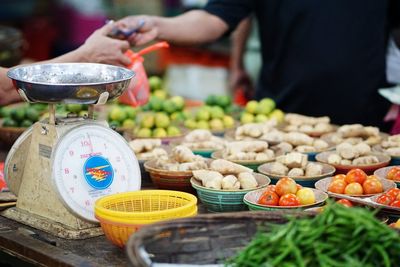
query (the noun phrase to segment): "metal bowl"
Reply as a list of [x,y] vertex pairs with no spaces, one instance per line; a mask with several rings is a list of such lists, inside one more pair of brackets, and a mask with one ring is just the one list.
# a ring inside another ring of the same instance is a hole
[[8,71],[8,77],[12,79],[16,88],[18,88],[22,97],[29,102],[58,103],[70,103],[93,104],[113,99],[121,95],[128,86],[131,79],[135,76],[134,72],[126,68],[109,65],[92,63],[58,63],[56,64],[36,64],[32,65],[15,67]]

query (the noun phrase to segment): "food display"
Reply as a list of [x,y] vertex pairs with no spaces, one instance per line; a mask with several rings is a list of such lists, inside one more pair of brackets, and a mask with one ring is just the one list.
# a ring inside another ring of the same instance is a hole
[[180,129],[176,126],[172,124],[170,119],[168,115],[162,112],[155,113],[146,113],[138,119],[138,127],[134,131],[134,136],[140,138],[149,138],[151,137],[156,138],[160,138],[173,137],[180,136],[182,133]]
[[139,161],[140,160],[148,160],[158,158],[167,158],[168,155],[166,150],[161,147],[162,143],[161,139],[136,139],[129,142],[129,146],[131,147],[135,154]]
[[400,134],[395,135],[390,136],[385,140],[384,140],[378,145],[373,148],[377,150],[378,151],[383,152],[391,156],[392,157],[400,157]]
[[238,141],[245,140],[253,140],[255,139],[260,140],[264,140],[270,143],[277,143],[282,142],[282,135],[283,133],[275,128],[278,123],[274,120],[270,120],[260,123],[250,123],[242,125],[236,128],[234,132],[234,139]]
[[229,115],[225,114],[224,109],[219,106],[202,106],[191,114],[184,122],[184,126],[191,130],[196,129],[208,129],[214,132],[223,132],[224,130],[233,128],[235,125],[235,121],[233,117]]
[[[202,183],[203,187],[221,190],[230,190],[249,189],[253,189],[258,187],[258,183],[254,175],[251,170],[239,172],[228,174],[225,171],[225,175],[224,175],[218,171],[213,170],[213,164],[210,165],[210,170],[197,170],[193,171],[193,177]],[[216,168],[220,170],[220,168]]]
[[365,142],[369,145],[373,145],[378,144],[382,141],[384,135],[380,132],[379,128],[370,126],[364,126],[360,124],[351,124],[345,125],[339,127],[335,133],[329,133],[321,137],[332,142],[332,143],[339,144],[344,142],[348,142],[352,144],[356,144],[361,142]]
[[219,137],[213,136],[213,135],[210,130],[201,129],[197,129],[190,132],[184,137],[182,141],[180,141],[180,144],[185,146],[189,148],[193,151],[211,151],[220,150],[224,148],[226,143],[224,139]]
[[35,122],[39,120],[42,114],[46,110],[47,106],[40,104],[34,104],[30,105],[24,105],[10,106],[2,107],[0,111],[0,119],[1,117],[0,123],[2,127],[29,127]]
[[400,209],[400,189],[396,188],[392,188],[383,194],[379,195],[375,200],[375,202],[380,204],[383,205],[392,207]]
[[208,167],[206,159],[200,156],[194,155],[190,149],[185,146],[177,146],[173,148],[169,157],[163,157],[155,159],[155,167],[159,169],[170,171],[190,171],[204,169],[208,169]]
[[274,159],[274,152],[268,148],[268,143],[264,141],[258,141],[254,140],[252,141],[235,141],[226,143],[225,149],[222,150],[221,153],[222,158],[233,161],[258,161],[265,162],[270,161]]
[[136,126],[136,121],[137,109],[127,105],[120,105],[114,104],[116,105],[111,106],[108,111],[108,116],[107,116],[110,127],[132,129]]
[[297,177],[304,176],[318,176],[323,174],[323,166],[317,163],[309,162],[306,155],[301,153],[295,152],[291,152],[285,155],[277,157],[275,162],[269,164],[269,173],[276,175],[286,176],[293,176]]
[[359,169],[353,169],[345,174],[338,174],[333,177],[323,179],[318,181],[315,185],[316,188],[338,196],[347,196],[364,197],[376,195],[397,186],[392,181],[379,179],[376,175],[367,175],[363,170]]
[[336,153],[332,153],[328,156],[327,160],[329,164],[352,165],[370,165],[375,164],[380,162],[377,156],[371,154],[371,147],[367,144],[362,142],[354,145],[348,142],[344,142],[336,146]]
[[323,117],[313,117],[301,115],[300,114],[288,113],[285,116],[284,122],[287,124],[283,128],[284,131],[289,132],[299,132],[314,136],[320,136],[323,134],[331,132],[335,129],[330,123],[330,118],[325,116]]
[[267,187],[264,192],[258,200],[258,204],[270,206],[293,206],[306,205],[315,204],[316,200],[314,192],[309,188],[303,188],[297,184],[294,180],[288,177],[284,177],[279,180],[276,185]]
[[264,122],[270,119],[272,119],[279,123],[283,122],[284,118],[284,112],[278,109],[276,109],[276,105],[275,101],[269,98],[265,98],[258,101],[252,100],[246,103],[245,111],[241,114],[240,120],[242,124],[257,122]]

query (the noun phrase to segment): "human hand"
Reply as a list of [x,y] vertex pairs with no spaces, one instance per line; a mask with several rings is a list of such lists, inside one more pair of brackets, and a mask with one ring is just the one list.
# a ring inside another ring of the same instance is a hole
[[229,85],[233,92],[237,90],[243,90],[247,99],[251,99],[253,97],[254,93],[254,87],[248,74],[244,69],[240,68],[234,68],[236,69],[231,69],[229,80]]
[[131,44],[139,46],[139,45],[143,45],[149,42],[154,40],[158,38],[159,32],[156,26],[155,17],[149,16],[145,16],[129,16],[122,19],[116,22],[116,26],[120,28],[121,30],[128,31],[132,29],[138,29],[137,31],[130,35],[127,39]]
[[83,56],[85,60],[84,61],[96,63],[101,63],[117,65],[122,66],[126,66],[130,64],[131,60],[124,54],[130,47],[129,42],[125,40],[120,40],[111,38],[107,36],[115,25],[114,23],[109,23],[94,32],[85,42],[78,50]]

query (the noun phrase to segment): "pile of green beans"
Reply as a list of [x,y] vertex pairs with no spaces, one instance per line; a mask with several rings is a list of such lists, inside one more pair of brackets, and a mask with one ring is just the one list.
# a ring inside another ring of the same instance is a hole
[[260,226],[259,230],[247,247],[226,262],[226,266],[249,267],[312,267],[316,266],[327,267],[359,267],[400,266],[400,236],[398,232],[390,228],[375,218],[374,213],[366,209],[357,207],[349,208],[339,204],[329,203],[321,214],[311,218],[289,218],[288,223],[279,225],[269,224]]

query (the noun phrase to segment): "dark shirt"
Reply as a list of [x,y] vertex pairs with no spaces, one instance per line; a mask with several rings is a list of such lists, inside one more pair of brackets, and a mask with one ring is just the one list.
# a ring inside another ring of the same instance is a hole
[[399,0],[249,0],[210,0],[204,10],[221,18],[229,25],[232,31],[242,19],[254,12],[258,20],[263,63],[255,98],[271,97],[276,101],[278,106],[286,112],[294,112],[314,116],[328,115],[336,124],[354,123],[381,126],[385,114],[391,104],[378,94],[377,89],[386,85],[385,62],[388,30],[390,26],[397,24],[400,15]]

